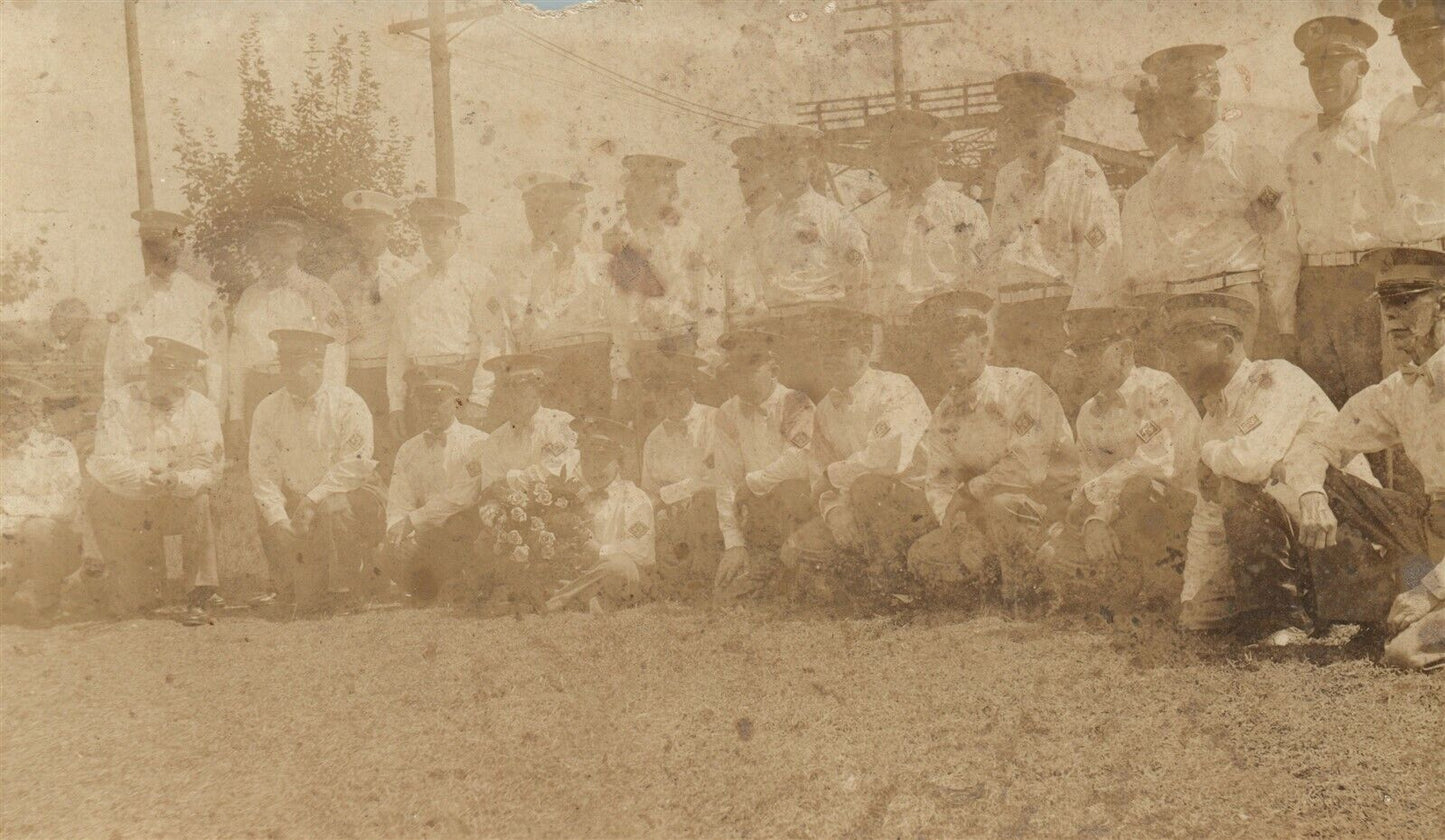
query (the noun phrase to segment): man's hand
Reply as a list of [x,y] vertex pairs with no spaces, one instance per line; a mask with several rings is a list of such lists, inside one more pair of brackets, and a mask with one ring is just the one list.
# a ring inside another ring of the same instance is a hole
[[273,538],[286,550],[291,550],[300,539],[297,534],[290,520],[282,520],[267,527]]
[[1422,586],[1417,586],[1398,595],[1393,603],[1386,621],[1388,630],[1393,634],[1397,634],[1419,621],[1432,611],[1440,606],[1443,602]]
[[714,591],[722,591],[746,574],[749,561],[749,556],[746,548],[742,546],[735,546],[724,551],[720,559],[715,578]]
[[1006,512],[1015,518],[1026,521],[1037,523],[1042,523],[1045,511],[1043,507],[1026,495],[1019,493],[1000,493],[990,498],[988,503],[990,507]]
[[293,532],[302,539],[308,535],[317,512],[317,506],[309,498],[303,497],[291,519],[291,525]]
[[840,504],[831,509],[825,517],[825,522],[835,542],[841,547],[847,549],[856,549],[862,546],[862,538],[855,519],[848,507]]
[[1300,510],[1300,539],[1304,546],[1311,549],[1320,550],[1336,545],[1338,530],[1337,520],[1330,507],[1325,492],[1313,491],[1304,494],[1299,498]]
[[397,549],[406,538],[416,533],[416,529],[409,516],[405,516],[387,530],[386,539],[387,545],[393,550]]
[[396,410],[389,413],[386,420],[388,428],[394,441],[405,441],[405,412],[402,410]]
[[1090,562],[1098,565],[1117,562],[1119,551],[1118,542],[1111,528],[1103,520],[1093,519],[1085,522],[1082,532],[1083,544],[1086,556]]

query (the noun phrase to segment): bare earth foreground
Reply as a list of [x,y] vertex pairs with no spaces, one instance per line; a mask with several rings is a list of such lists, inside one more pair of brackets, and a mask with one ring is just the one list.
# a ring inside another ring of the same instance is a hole
[[438,611],[390,611],[312,622],[275,623],[245,616],[195,630],[160,620],[0,633],[3,691],[2,834],[6,837],[419,837],[423,836],[654,837],[1438,837],[1445,836],[1444,678],[1390,673],[1359,659],[1327,665],[1253,659],[1245,650],[1208,662],[1165,629],[1123,632],[1071,622],[1022,622],[995,617],[927,616],[908,621],[786,621],[753,610],[723,613],[653,605],[613,616],[483,621]]

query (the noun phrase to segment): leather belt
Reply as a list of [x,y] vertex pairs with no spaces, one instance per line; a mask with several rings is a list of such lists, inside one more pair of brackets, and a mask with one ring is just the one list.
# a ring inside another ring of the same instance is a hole
[[426,356],[416,356],[410,358],[410,365],[414,367],[445,367],[464,364],[473,361],[475,357],[465,354],[442,354]]
[[369,370],[387,367],[387,359],[384,357],[372,359],[362,359],[352,358],[348,360],[348,369]]
[[998,294],[998,302],[1002,305],[1051,299],[1071,295],[1073,290],[1071,286],[1061,283],[1044,286],[1031,286],[1007,288],[1000,288]]
[[1260,273],[1258,269],[1237,271],[1229,271],[1178,281],[1167,281],[1169,292],[1173,294],[1216,291],[1236,286],[1260,282]]
[[1370,251],[1367,250],[1336,252],[1318,254],[1307,254],[1303,256],[1302,263],[1305,267],[1316,268],[1343,267],[1357,265],[1362,257]]

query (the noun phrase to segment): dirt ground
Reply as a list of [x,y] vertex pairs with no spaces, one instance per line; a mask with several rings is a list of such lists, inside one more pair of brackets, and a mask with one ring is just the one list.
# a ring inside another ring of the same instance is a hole
[[616,615],[481,620],[438,610],[397,610],[288,624],[240,614],[199,629],[157,620],[0,632],[3,685],[0,832],[4,837],[706,837],[1445,837],[1445,776],[1439,744],[1445,701],[1442,677],[1394,674],[1357,657],[1329,664],[1259,660],[1243,649],[1222,656],[1150,624],[1121,630],[1075,619],[1028,623],[994,616],[925,615],[873,620],[791,620],[754,607],[724,613],[656,604]]

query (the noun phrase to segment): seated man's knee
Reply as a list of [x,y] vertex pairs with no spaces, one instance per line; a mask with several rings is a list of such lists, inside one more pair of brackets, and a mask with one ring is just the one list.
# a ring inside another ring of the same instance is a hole
[[1388,666],[1404,670],[1421,670],[1445,662],[1445,610],[1436,610],[1403,630],[1386,644],[1382,660]]

